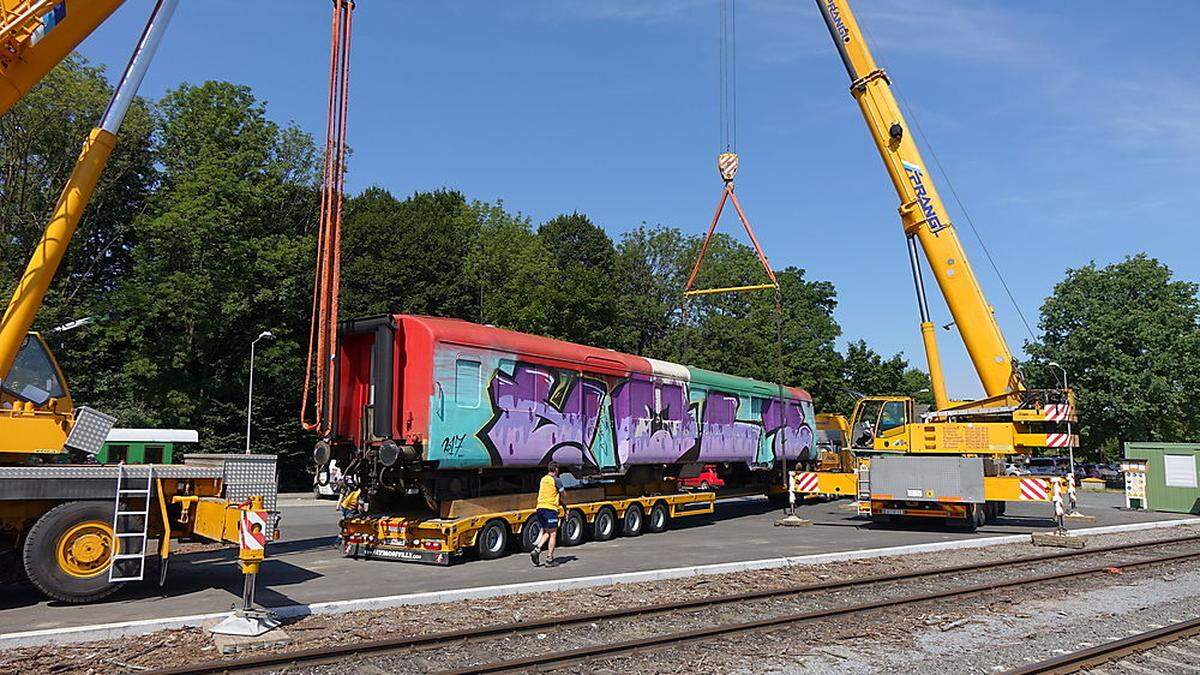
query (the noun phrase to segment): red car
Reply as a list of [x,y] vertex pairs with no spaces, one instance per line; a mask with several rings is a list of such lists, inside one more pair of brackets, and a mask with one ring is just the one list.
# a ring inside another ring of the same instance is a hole
[[724,486],[725,482],[717,473],[717,467],[714,465],[705,465],[697,476],[685,478],[678,478],[678,484],[684,488],[694,488],[704,491]]

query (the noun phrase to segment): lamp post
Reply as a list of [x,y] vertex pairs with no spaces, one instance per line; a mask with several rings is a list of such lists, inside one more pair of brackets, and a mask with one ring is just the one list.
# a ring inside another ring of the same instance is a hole
[[250,454],[251,432],[251,424],[253,393],[254,365],[255,361],[255,348],[258,341],[265,338],[273,338],[274,336],[270,330],[262,332],[252,341],[250,351],[249,386],[248,390],[246,434],[245,441],[245,454]]
[[[1071,424],[1068,417],[1067,426],[1069,458],[1069,464],[1072,477],[1075,475],[1075,468],[1073,448],[1073,444],[1071,444]],[[1063,391],[1069,391],[1067,373],[1065,368],[1055,361],[1048,362],[1049,367],[1057,368],[1061,371],[1062,375]]]

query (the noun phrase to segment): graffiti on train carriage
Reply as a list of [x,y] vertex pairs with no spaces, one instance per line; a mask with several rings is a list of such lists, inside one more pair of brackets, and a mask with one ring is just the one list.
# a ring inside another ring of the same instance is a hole
[[[443,439],[453,438],[454,456],[437,459],[464,458],[472,453],[465,446],[476,440],[492,466],[531,466],[553,461],[609,471],[635,464],[696,462],[742,462],[765,466],[785,455],[789,461],[811,458],[813,443],[813,414],[809,401],[740,395],[665,378],[633,374],[626,377],[605,376],[500,358],[486,380],[486,397],[467,392],[477,381],[483,387],[482,361],[458,359],[454,369],[456,400],[465,403],[454,421],[445,427]],[[461,441],[464,425],[478,424],[481,415],[488,417],[473,435]]]

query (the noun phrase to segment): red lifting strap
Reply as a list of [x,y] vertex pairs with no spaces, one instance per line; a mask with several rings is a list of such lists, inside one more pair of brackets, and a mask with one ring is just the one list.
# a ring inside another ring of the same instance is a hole
[[[326,437],[331,431],[334,382],[331,374],[337,343],[338,302],[340,289],[340,250],[344,188],[352,16],[354,0],[333,0],[329,73],[329,89],[324,167],[317,243],[312,312],[304,387],[300,415],[302,427]],[[314,398],[313,417],[309,417],[310,393]]]
[[714,234],[725,205],[727,201],[732,201],[739,218],[753,246],[759,262],[770,280],[771,284],[735,287],[720,289],[711,289],[711,292],[729,292],[773,287],[778,289],[778,281],[758,241],[734,191],[733,179],[738,167],[738,156],[733,153],[722,153],[718,158],[718,166],[724,181],[722,193],[698,256],[684,289],[685,294],[698,294],[706,291],[691,291],[697,277],[711,240]]

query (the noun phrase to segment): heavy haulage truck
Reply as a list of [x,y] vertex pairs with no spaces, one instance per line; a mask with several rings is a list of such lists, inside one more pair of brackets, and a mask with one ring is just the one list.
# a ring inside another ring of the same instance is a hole
[[681,491],[676,480],[706,465],[719,465],[730,490],[763,494],[784,489],[784,467],[815,461],[814,418],[811,397],[803,390],[453,319],[390,315],[342,322],[334,378],[337,385],[330,442],[318,445],[318,465],[335,458],[358,495],[355,513],[341,523],[348,554],[446,564],[468,550],[488,559],[504,555],[512,542],[528,550],[539,532],[533,513],[536,485],[547,463],[554,460],[588,484],[569,490],[559,538],[566,545],[665,530],[674,518],[713,512],[715,493]]
[[[112,593],[124,582],[143,579],[152,541],[157,539],[161,581],[164,577],[172,539],[187,539],[238,544],[240,516],[250,503],[274,511],[276,488],[275,458],[250,455],[189,456],[179,465],[100,465],[94,460],[115,420],[98,410],[74,406],[66,378],[42,336],[30,330],[90,196],[117,140],[116,134],[179,0],[159,0],[100,124],[90,134],[39,243],[14,291],[0,323],[0,540],[7,577],[23,576],[48,597],[67,602],[91,602]],[[0,0],[0,114],[4,113],[121,4],[123,0],[56,1],[36,0]],[[274,535],[274,522],[266,523],[266,536]]]

